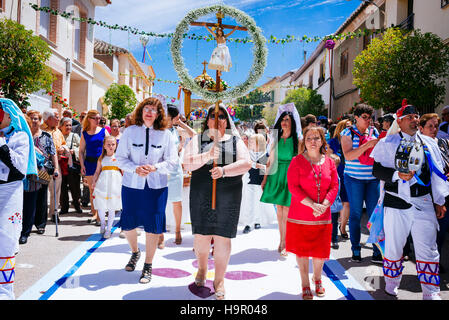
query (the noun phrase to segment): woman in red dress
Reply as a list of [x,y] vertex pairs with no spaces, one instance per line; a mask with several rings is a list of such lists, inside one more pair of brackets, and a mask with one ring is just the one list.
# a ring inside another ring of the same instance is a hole
[[286,250],[295,254],[300,272],[302,286],[303,298],[309,300],[313,298],[309,280],[309,258],[312,258],[313,270],[313,279],[317,296],[324,296],[325,292],[321,282],[321,276],[324,263],[330,256],[332,225],[330,207],[338,194],[338,174],[334,162],[326,156],[326,142],[323,129],[317,127],[311,127],[304,130],[304,138],[301,142],[298,156],[293,158],[289,167],[287,175],[289,191],[292,195],[291,204],[288,215],[286,234]]

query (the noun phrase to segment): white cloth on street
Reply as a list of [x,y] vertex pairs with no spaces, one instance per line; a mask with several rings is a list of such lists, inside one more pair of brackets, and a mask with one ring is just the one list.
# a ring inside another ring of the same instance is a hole
[[228,48],[225,43],[221,43],[217,45],[217,46],[213,51],[208,66],[209,69],[229,72],[230,68],[232,67],[232,63],[230,53]]
[[118,211],[122,209],[121,193],[122,185],[122,176],[120,171],[113,169],[118,167],[118,162],[115,156],[104,156],[101,162],[102,170],[97,180],[93,194],[93,199],[94,207],[103,211]]

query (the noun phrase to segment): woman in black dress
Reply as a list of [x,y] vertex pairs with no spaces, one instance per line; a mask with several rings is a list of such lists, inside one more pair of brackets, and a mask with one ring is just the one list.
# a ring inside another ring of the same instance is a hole
[[[211,241],[214,240],[214,253],[215,273],[214,286],[216,299],[224,299],[224,277],[231,253],[231,238],[235,238],[239,219],[242,189],[242,175],[251,168],[251,164],[248,150],[239,135],[224,105],[220,104],[218,116],[218,130],[214,130],[215,126],[215,106],[210,107],[203,128],[202,133],[192,139],[187,146],[184,158],[184,168],[192,172],[190,191],[190,211],[195,252],[198,260],[198,271],[195,281],[196,286],[204,286],[207,273],[208,259]],[[212,198],[212,180],[217,178],[216,199],[216,209],[212,210],[211,206]],[[217,160],[217,166],[213,168],[213,160]],[[216,145],[213,143],[216,136],[218,137]]]

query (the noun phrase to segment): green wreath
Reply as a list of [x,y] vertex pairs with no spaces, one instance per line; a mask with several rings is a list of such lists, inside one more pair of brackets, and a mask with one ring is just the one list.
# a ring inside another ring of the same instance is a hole
[[[177,26],[171,42],[171,51],[174,67],[183,86],[192,92],[200,96],[204,99],[210,102],[216,102],[221,100],[234,99],[245,95],[251,89],[262,76],[267,62],[267,57],[268,51],[266,47],[266,39],[262,34],[260,29],[252,18],[242,11],[232,7],[218,4],[190,11]],[[192,22],[205,15],[219,11],[226,15],[234,18],[238,23],[247,28],[253,40],[254,45],[253,54],[253,64],[251,68],[247,79],[241,84],[228,91],[213,92],[199,86],[189,74],[184,64],[184,60],[181,55],[183,36],[188,30]]]

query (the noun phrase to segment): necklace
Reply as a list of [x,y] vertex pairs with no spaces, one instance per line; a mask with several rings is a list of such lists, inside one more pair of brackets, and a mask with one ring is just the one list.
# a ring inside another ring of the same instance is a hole
[[[308,157],[310,159],[307,159],[309,162],[311,166],[314,176],[318,192],[317,195],[317,202],[320,203],[320,192],[321,182],[322,170],[321,170],[322,165],[320,163],[319,168],[319,173],[317,174],[314,167],[312,163],[312,160]],[[321,161],[321,157],[320,156],[320,160],[318,163],[322,162]]]

